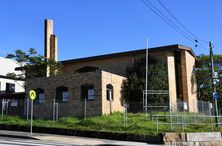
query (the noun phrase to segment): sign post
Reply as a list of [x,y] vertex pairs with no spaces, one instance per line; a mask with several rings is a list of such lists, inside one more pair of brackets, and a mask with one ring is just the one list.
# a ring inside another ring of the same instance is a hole
[[33,114],[33,101],[36,97],[36,92],[34,90],[30,90],[29,92],[29,96],[31,100],[31,116],[30,120],[31,118],[30,123],[30,132],[32,136],[32,128]]

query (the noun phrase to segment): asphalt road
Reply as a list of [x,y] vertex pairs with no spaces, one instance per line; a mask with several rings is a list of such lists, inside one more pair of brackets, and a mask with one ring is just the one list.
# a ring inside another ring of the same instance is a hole
[[16,146],[62,146],[90,146],[88,145],[95,146],[156,146],[158,145],[149,144],[142,142],[123,141],[113,140],[95,138],[91,138],[74,136],[57,135],[53,134],[33,133],[31,137],[30,132],[13,131],[4,130],[0,130],[0,146],[5,146],[9,145]]
[[29,139],[20,138],[6,137],[0,137],[0,146],[9,146],[7,145],[14,146],[79,146],[77,145],[71,145],[66,143],[62,143],[53,141],[35,140]]

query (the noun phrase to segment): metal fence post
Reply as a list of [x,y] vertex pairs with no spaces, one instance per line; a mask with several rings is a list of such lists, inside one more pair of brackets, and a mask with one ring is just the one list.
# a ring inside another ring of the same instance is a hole
[[55,99],[53,97],[53,123],[55,120]]
[[181,120],[183,132],[184,132],[184,126],[183,115],[181,115]]
[[126,125],[127,127],[128,121],[127,122],[128,118],[127,120],[127,114],[128,106],[126,103]]
[[154,116],[156,117],[156,123],[157,133],[158,135],[158,115]]
[[87,105],[87,101],[85,97],[84,102],[84,118],[88,117],[87,116],[87,111],[86,113],[87,107],[86,108]]
[[26,106],[27,106],[26,109],[26,118],[27,122],[29,119],[29,98],[25,98],[27,99]]
[[2,118],[4,115],[4,98],[2,98]]
[[5,114],[7,117],[8,113],[8,109],[9,105],[8,107],[8,101],[4,102],[6,103],[6,114]]
[[56,121],[58,121],[58,116],[59,112],[58,114],[59,110],[58,107],[58,103],[54,103],[56,104]]
[[203,99],[202,102],[202,114],[204,114],[204,110]]
[[208,106],[209,114],[211,117],[211,104],[208,100]]
[[124,115],[123,113],[124,119],[124,127],[128,126],[127,125],[127,109],[128,105],[125,103],[125,99],[124,102]]
[[173,130],[172,119],[172,109],[171,108],[173,107],[170,107],[170,130]]

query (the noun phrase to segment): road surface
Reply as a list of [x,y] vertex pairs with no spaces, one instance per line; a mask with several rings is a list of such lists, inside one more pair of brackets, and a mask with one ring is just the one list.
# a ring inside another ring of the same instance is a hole
[[38,133],[33,133],[30,136],[30,132],[14,131],[4,130],[0,130],[0,146],[10,145],[25,146],[23,145],[36,146],[65,146],[90,146],[88,145],[95,146],[106,146],[104,145],[111,146],[155,146],[152,144],[148,144],[144,142],[123,141],[118,140],[114,140],[95,138],[91,138],[75,136],[59,135],[54,134]]
[[63,143],[52,141],[37,140],[27,139],[22,138],[6,137],[0,137],[0,146],[8,146],[6,145],[15,146],[65,146],[63,145],[70,146],[77,146],[79,145],[74,145]]

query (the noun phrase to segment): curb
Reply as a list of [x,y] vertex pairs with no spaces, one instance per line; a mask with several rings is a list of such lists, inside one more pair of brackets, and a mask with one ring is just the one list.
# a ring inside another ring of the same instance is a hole
[[28,139],[39,140],[41,139],[31,136],[18,135],[12,134],[2,134],[1,132],[0,137],[8,137],[17,138]]

